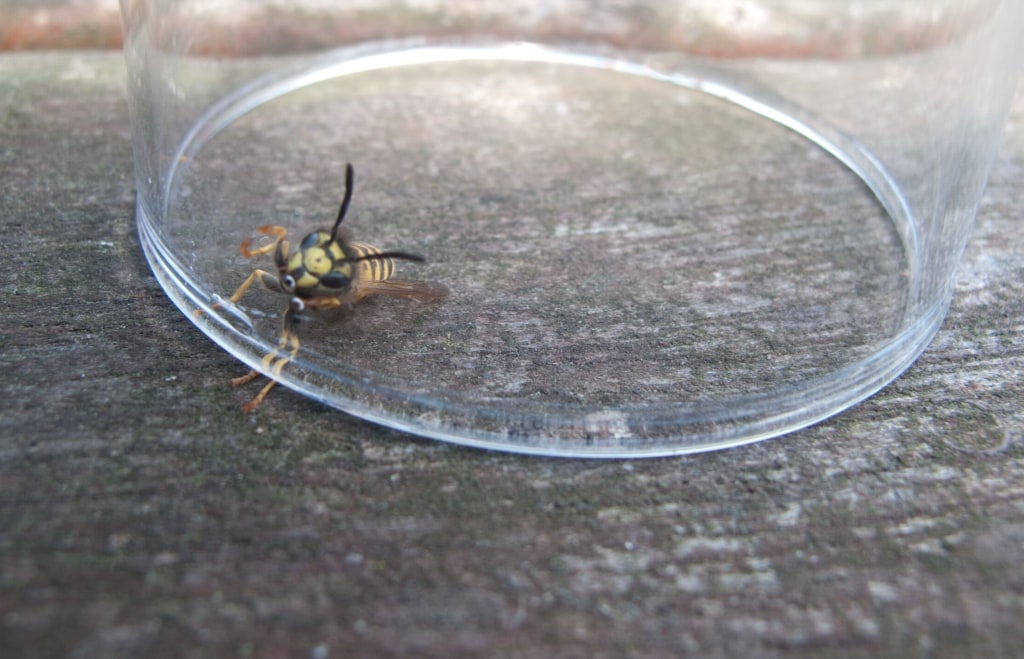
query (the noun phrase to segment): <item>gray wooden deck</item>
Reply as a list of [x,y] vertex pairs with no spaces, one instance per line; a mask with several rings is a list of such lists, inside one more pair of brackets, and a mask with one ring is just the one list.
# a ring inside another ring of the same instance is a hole
[[0,54],[0,241],[5,267],[0,293],[0,655],[12,657],[671,656],[946,657],[1019,655],[1024,642],[1024,383],[1024,97],[1019,97],[958,279],[955,303],[940,335],[913,368],[880,394],[837,417],[787,437],[749,447],[685,458],[626,462],[541,459],[457,448],[376,428],[282,389],[253,417],[237,412],[246,395],[226,386],[240,366],[197,331],[166,299],[144,262],[134,230],[130,142],[120,54]]

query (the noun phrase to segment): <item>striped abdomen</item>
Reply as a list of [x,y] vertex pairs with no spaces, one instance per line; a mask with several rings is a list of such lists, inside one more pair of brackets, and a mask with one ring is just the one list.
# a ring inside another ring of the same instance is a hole
[[372,258],[368,259],[364,257],[375,254],[381,254],[382,250],[370,244],[361,242],[350,242],[345,246],[353,253],[347,254],[351,258],[365,258],[355,263],[358,269],[357,281],[382,281],[390,279],[395,271],[395,260],[390,257]]

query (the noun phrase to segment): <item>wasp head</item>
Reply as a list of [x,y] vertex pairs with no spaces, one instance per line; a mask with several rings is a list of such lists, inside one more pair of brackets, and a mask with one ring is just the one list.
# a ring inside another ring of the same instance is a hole
[[308,298],[324,296],[336,296],[345,291],[352,285],[353,265],[341,243],[334,239],[328,231],[320,230],[308,234],[302,241],[295,252],[289,255],[286,246],[280,246],[275,254],[275,260],[279,273],[280,284],[285,291],[299,298]]

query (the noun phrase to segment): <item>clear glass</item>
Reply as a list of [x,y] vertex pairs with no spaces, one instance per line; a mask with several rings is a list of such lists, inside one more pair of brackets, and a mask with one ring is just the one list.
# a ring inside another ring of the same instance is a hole
[[285,385],[351,414],[408,432],[463,444],[530,453],[583,456],[655,456],[722,448],[773,437],[824,419],[874,393],[910,365],[936,333],[950,302],[952,278],[972,223],[1013,90],[1024,11],[1019,0],[758,0],[722,4],[716,0],[351,0],[346,2],[263,0],[122,0],[142,244],[160,282],[188,320],[248,366],[266,373],[288,297],[256,283],[236,304],[227,300],[256,267],[275,272],[271,255],[249,259],[238,248],[260,225],[283,225],[293,246],[312,229],[331,226],[344,191],[345,163],[356,167],[354,196],[346,224],[356,238],[387,249],[421,253],[428,263],[398,262],[399,276],[443,283],[451,294],[432,304],[375,295],[349,308],[313,313],[297,327],[302,349],[274,377]]

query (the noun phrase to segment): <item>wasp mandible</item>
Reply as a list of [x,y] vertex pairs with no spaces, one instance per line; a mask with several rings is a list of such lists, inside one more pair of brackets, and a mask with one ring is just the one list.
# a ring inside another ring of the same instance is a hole
[[[417,280],[392,279],[395,269],[395,260],[425,262],[421,255],[400,251],[384,251],[368,243],[353,241],[350,232],[341,226],[350,205],[354,188],[354,167],[347,163],[344,196],[336,219],[331,230],[320,229],[307,234],[293,253],[286,238],[285,227],[268,225],[257,228],[257,233],[272,238],[268,244],[252,249],[252,239],[245,240],[239,248],[244,257],[258,257],[272,252],[277,274],[256,268],[228,300],[236,304],[257,279],[269,290],[291,296],[289,302],[281,317],[280,337],[277,347],[263,358],[263,367],[271,373],[271,379],[242,410],[247,413],[258,407],[274,385],[285,364],[296,356],[301,345],[295,329],[301,315],[310,310],[323,310],[352,305],[372,295],[385,295],[425,303],[440,300],[448,293],[442,284]],[[248,383],[259,376],[259,371],[254,370],[231,381],[235,387]]]

